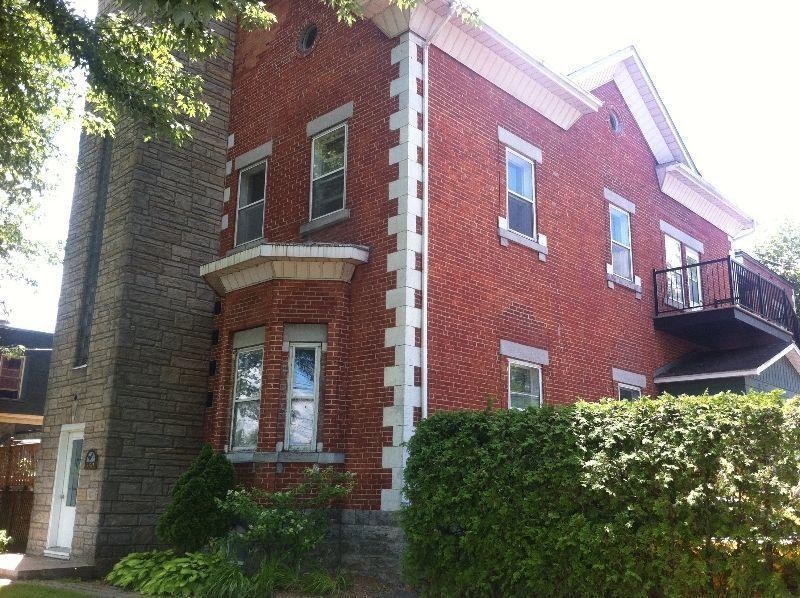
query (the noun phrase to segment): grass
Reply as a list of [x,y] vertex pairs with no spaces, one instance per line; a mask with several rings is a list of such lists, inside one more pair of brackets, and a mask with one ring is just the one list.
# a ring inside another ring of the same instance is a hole
[[51,598],[55,597],[62,598],[87,598],[87,594],[61,589],[57,589],[50,587],[40,585],[24,583],[13,583],[12,585],[0,586],[0,598]]

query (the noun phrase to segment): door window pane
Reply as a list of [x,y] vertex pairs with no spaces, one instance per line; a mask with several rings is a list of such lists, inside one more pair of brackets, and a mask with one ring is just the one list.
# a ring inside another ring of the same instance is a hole
[[684,304],[683,278],[681,244],[678,240],[665,235],[665,247],[666,265],[667,269],[678,268],[667,273],[666,303],[675,307],[682,308]]
[[83,439],[73,439],[72,445],[71,459],[69,465],[68,479],[66,491],[66,497],[65,506],[70,507],[76,506],[78,482],[82,453]]
[[524,409],[528,407],[539,407],[541,404],[541,390],[540,371],[539,367],[527,366],[521,364],[511,363],[509,366],[509,407],[515,409]]
[[344,208],[345,192],[346,150],[347,129],[345,125],[313,138],[312,147],[312,184],[311,219],[317,218]]
[[685,254],[687,276],[688,298],[690,307],[696,307],[701,306],[703,302],[702,297],[702,286],[700,268],[697,264],[699,263],[700,257],[698,252],[686,246]]

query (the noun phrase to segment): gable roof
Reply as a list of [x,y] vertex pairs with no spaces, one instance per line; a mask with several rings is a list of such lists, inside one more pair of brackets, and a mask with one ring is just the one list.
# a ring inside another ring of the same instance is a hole
[[617,85],[658,163],[663,164],[674,162],[685,163],[695,174],[700,174],[635,48],[629,46],[572,73],[568,76],[585,89],[593,90],[613,80]]
[[410,30],[424,39],[431,39],[431,43],[492,83],[535,110],[565,130],[570,128],[582,115],[598,111],[602,101],[573,81],[553,71],[518,47],[484,22],[477,26],[466,23],[453,14],[448,0],[430,0],[420,3],[412,9],[401,9],[391,0],[359,0],[365,17],[369,19],[390,38]]
[[568,77],[556,73],[534,58],[485,23],[474,26],[456,17],[450,0],[429,0],[420,2],[413,9],[401,9],[391,0],[359,0],[365,16],[391,38],[411,30],[501,89],[538,112],[567,131],[581,116],[595,112],[604,104],[591,91],[613,80],[621,92],[661,169],[658,174],[662,192],[689,208],[734,239],[750,232],[755,228],[754,220],[724,197],[702,178],[638,54],[632,45],[575,72]]
[[768,345],[735,349],[691,353],[661,368],[655,372],[654,382],[659,384],[700,380],[753,376],[757,376],[781,359],[786,357],[794,368],[800,373],[800,349],[794,344],[777,343]]
[[751,232],[755,227],[755,222],[751,217],[726,198],[701,176],[637,51],[632,45],[571,73],[570,78],[588,90],[593,90],[612,81],[616,84],[656,160],[658,180],[663,193],[684,205],[735,239]]

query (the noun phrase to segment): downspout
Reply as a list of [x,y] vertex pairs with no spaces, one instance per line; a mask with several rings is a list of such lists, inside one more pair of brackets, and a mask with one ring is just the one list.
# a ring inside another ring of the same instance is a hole
[[423,50],[423,183],[422,212],[422,276],[421,353],[421,418],[425,420],[428,416],[428,271],[429,217],[428,213],[429,193],[429,96],[430,92],[429,69],[429,47],[439,33],[455,12],[455,6],[450,1],[448,13],[424,41]]

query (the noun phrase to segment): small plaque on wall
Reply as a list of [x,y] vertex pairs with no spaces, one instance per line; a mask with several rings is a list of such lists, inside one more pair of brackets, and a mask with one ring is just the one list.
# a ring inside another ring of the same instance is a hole
[[98,458],[98,454],[96,449],[91,449],[86,452],[85,459],[85,463],[84,468],[92,470],[97,469]]

